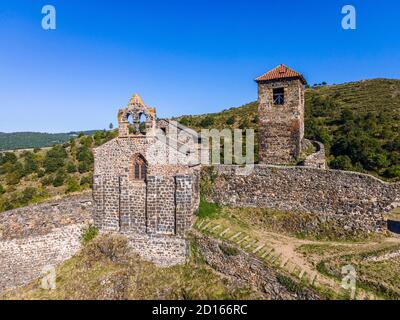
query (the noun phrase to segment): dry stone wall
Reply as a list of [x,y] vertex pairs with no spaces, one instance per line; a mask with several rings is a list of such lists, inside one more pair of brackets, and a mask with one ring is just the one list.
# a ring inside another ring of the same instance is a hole
[[129,241],[129,245],[131,249],[144,259],[152,262],[158,266],[163,267],[167,267],[179,264],[184,264],[188,256],[188,241],[184,238],[173,236],[150,236],[146,234],[135,233],[137,234],[129,233],[125,233]]
[[325,169],[327,168],[326,161],[325,152],[325,148],[323,144],[317,141],[312,141],[312,143],[316,148],[316,152],[308,156],[304,161],[303,165],[307,167],[311,167],[316,168]]
[[[236,207],[261,207],[287,211],[316,213],[330,219],[336,219],[346,230],[383,231],[386,226],[383,214],[399,204],[400,192],[400,184],[390,184],[368,175],[358,173],[302,167],[286,167],[262,165],[256,165],[249,175],[236,175],[237,166],[213,166],[212,191],[208,193],[208,199],[221,204]],[[211,170],[202,170],[208,174]]]
[[1,272],[0,285],[0,292],[12,289],[19,286],[26,284],[33,280],[42,276],[51,269],[55,267],[71,257],[80,249],[80,238],[86,224],[75,224],[73,225],[65,226],[57,229],[48,234],[4,241],[0,241],[0,268]]
[[84,228],[91,222],[92,208],[91,194],[58,200],[5,212],[0,214],[0,268],[1,272],[0,283],[0,292],[8,290],[26,284],[42,275],[51,268],[56,266],[74,255],[80,249],[80,239]]

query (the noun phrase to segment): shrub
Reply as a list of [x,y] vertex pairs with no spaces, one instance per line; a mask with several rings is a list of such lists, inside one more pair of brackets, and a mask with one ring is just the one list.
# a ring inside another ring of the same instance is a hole
[[206,128],[214,124],[214,119],[212,117],[208,116],[206,117],[200,121],[200,127]]
[[80,185],[77,179],[73,177],[71,177],[67,179],[66,184],[66,193],[70,193],[79,191],[80,189]]
[[230,117],[226,120],[226,124],[229,125],[233,125],[235,122],[235,118],[236,117],[232,116]]
[[4,194],[6,192],[5,188],[1,185],[0,186],[0,195]]
[[22,177],[22,174],[20,172],[16,171],[9,173],[6,176],[6,184],[10,186],[19,184],[20,181]]
[[58,145],[49,150],[46,154],[44,162],[44,167],[46,170],[46,172],[55,172],[64,166],[66,157],[67,157],[67,154],[65,150],[62,146]]
[[190,126],[191,122],[190,117],[186,116],[182,117],[179,121],[179,123],[185,126]]
[[17,157],[14,153],[10,152],[3,153],[5,154],[0,155],[0,164],[10,163],[13,164],[17,162]]
[[27,174],[27,175],[37,171],[39,168],[39,164],[37,160],[38,159],[35,159],[32,153],[30,153],[25,156],[24,167],[24,173]]
[[80,142],[83,146],[88,148],[91,147],[91,146],[93,142],[93,138],[90,136],[85,136],[80,139]]
[[24,205],[25,205],[31,202],[38,193],[36,188],[30,187],[28,187],[24,189],[20,198],[20,203]]
[[385,170],[384,175],[385,177],[390,178],[400,178],[400,165],[395,165]]
[[84,250],[85,263],[90,266],[97,262],[105,259],[115,263],[125,262],[129,251],[127,238],[125,236],[112,234],[97,237],[88,243]]
[[57,174],[52,183],[54,187],[59,187],[63,185],[65,181],[65,172],[63,170],[59,170],[57,173]]
[[88,162],[84,161],[85,162],[81,162],[79,165],[79,168],[78,169],[80,174],[88,172],[90,169],[90,164]]
[[293,293],[295,293],[301,295],[304,289],[304,285],[295,281],[289,277],[285,276],[281,274],[277,274],[277,279],[279,283],[289,291]]
[[41,178],[45,176],[45,171],[43,169],[39,169],[37,172],[38,179],[39,178]]
[[77,172],[77,168],[75,164],[73,163],[68,163],[67,166],[67,172],[70,173],[75,173]]
[[224,244],[220,244],[219,247],[224,254],[228,256],[237,256],[239,254],[239,250],[236,248],[235,247]]
[[334,169],[343,170],[351,170],[353,167],[352,162],[349,156],[345,155],[341,155],[337,157],[330,162],[330,166]]
[[53,183],[53,179],[52,176],[48,176],[43,178],[42,177],[41,182],[42,186],[48,186],[52,184]]
[[91,241],[97,236],[99,232],[97,228],[93,225],[91,223],[88,227],[83,230],[83,233],[81,237],[81,241],[83,245],[85,245],[89,243]]
[[85,176],[81,178],[80,183],[81,186],[85,185],[92,186],[93,179],[92,176]]

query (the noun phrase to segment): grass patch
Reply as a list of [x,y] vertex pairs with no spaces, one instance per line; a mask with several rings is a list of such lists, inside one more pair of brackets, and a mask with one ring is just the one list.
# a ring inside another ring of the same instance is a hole
[[[296,250],[306,256],[308,260],[314,264],[317,271],[321,274],[340,282],[343,277],[341,273],[342,267],[347,265],[351,265],[355,268],[357,276],[356,281],[357,288],[372,293],[376,296],[383,299],[400,299],[400,279],[398,275],[400,271],[400,257],[388,258],[386,260],[376,261],[370,260],[371,258],[382,257],[389,253],[400,251],[400,247],[397,243],[387,242],[385,243],[374,243],[370,245],[366,243],[359,246],[330,245],[326,244],[317,245],[311,244],[303,245]],[[347,290],[342,298],[346,298],[349,294]]]
[[219,216],[221,212],[221,207],[217,204],[209,202],[202,197],[200,201],[199,209],[197,215],[202,218],[215,218]]
[[194,299],[198,300],[213,299],[261,299],[263,295],[247,285],[241,284],[215,273],[210,267],[203,263],[195,242],[191,242],[191,258],[187,264],[165,268],[158,268],[154,264],[142,260],[134,254],[125,252],[125,245],[123,239],[119,236],[102,235],[97,237],[84,247],[81,252],[58,267],[56,271],[57,277],[55,290],[46,290],[40,289],[40,282],[36,281],[14,292],[1,296],[2,299],[76,299],[80,300],[85,299],[95,300],[102,299],[131,299],[140,300],[153,299],[157,300],[170,299],[189,300]]

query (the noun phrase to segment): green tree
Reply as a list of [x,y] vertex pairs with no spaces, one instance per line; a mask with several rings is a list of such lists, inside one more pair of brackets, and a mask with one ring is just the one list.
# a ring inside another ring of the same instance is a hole
[[214,119],[210,116],[206,116],[205,118],[201,120],[199,125],[203,128],[207,128],[214,124]]
[[233,125],[235,122],[235,118],[236,117],[232,116],[230,117],[226,120],[226,124],[229,125]]
[[28,187],[24,189],[20,198],[20,203],[24,205],[29,204],[34,198],[37,194],[37,192],[36,188],[30,187]]
[[71,162],[67,164],[67,172],[70,173],[75,173],[77,172],[77,168],[75,164]]
[[62,146],[58,145],[51,149],[47,152],[44,160],[44,167],[46,171],[50,173],[55,172],[64,166],[67,155],[66,151]]
[[52,183],[54,187],[59,187],[63,185],[65,181],[66,175],[64,171],[63,170],[59,170],[56,175]]
[[39,162],[37,158],[33,153],[28,153],[25,155],[24,166],[24,171],[26,175],[28,175],[32,173],[37,171],[39,168]]
[[76,159],[81,162],[86,162],[93,163],[93,154],[89,147],[85,145],[83,145],[83,146],[79,148],[76,157]]
[[80,185],[77,179],[73,177],[71,177],[67,179],[66,184],[66,193],[70,193],[79,191],[80,189]]
[[78,168],[80,174],[85,173],[89,171],[91,167],[91,164],[89,162],[85,161],[79,163],[79,167]]
[[335,158],[330,162],[330,166],[335,169],[344,170],[352,170],[353,167],[351,159],[346,155],[341,155]]
[[89,186],[91,187],[93,182],[93,178],[90,174],[90,176],[83,176],[80,181],[80,185],[83,186]]
[[385,177],[390,178],[400,178],[400,165],[395,165],[385,170],[384,175]]
[[3,154],[0,154],[0,165],[7,163],[15,164],[17,161],[18,160],[16,155],[13,153],[11,152],[7,152]]

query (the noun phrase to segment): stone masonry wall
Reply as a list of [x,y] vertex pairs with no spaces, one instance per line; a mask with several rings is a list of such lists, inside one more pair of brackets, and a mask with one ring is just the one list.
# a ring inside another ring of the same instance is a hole
[[50,267],[54,267],[74,255],[80,249],[80,240],[83,230],[92,220],[92,201],[90,193],[85,195],[70,197],[45,203],[4,212],[0,214],[0,291],[9,290],[28,283],[34,279],[40,277]]
[[[260,163],[279,165],[292,163],[297,159],[301,151],[301,146],[304,134],[304,87],[300,80],[296,79],[288,79],[277,81],[261,81],[258,85],[258,95],[259,107],[258,111],[259,117],[259,155]],[[284,88],[284,105],[275,105],[273,97],[273,88]]]
[[303,165],[307,167],[312,167],[316,168],[325,169],[327,168],[326,161],[325,152],[325,148],[323,144],[317,141],[312,141],[312,143],[316,148],[316,152],[308,156],[304,161]]
[[216,176],[213,183],[213,192],[208,195],[209,200],[225,205],[236,207],[261,207],[287,211],[316,213],[341,222],[346,229],[354,229],[366,231],[382,231],[385,226],[383,214],[399,204],[400,196],[400,184],[390,184],[368,175],[334,170],[325,170],[303,167],[285,167],[261,165],[256,165],[250,175],[236,175],[236,166],[228,166],[220,165],[212,168]]
[[131,233],[125,233],[129,240],[129,245],[131,249],[144,259],[152,262],[161,267],[166,267],[185,263],[188,256],[188,242],[183,238],[172,236],[163,235],[161,236],[150,236],[145,234]]
[[0,283],[0,292],[13,289],[16,287],[26,284],[33,280],[42,276],[51,268],[55,267],[71,257],[79,250],[81,245],[80,240],[83,230],[86,224],[72,224],[74,225],[65,226],[57,229],[48,234],[19,239],[15,239],[6,241],[0,241],[0,268],[1,272]]

